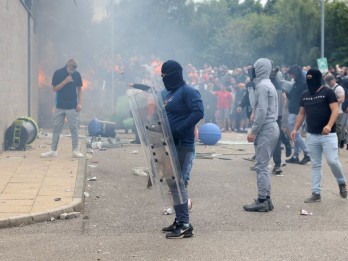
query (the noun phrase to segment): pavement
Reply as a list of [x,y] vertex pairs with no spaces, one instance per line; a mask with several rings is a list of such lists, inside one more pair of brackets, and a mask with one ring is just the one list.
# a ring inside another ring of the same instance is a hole
[[[83,191],[85,183],[85,167],[87,162],[85,158],[78,159],[72,157],[71,146],[71,137],[68,135],[62,135],[60,140],[58,149],[59,155],[53,158],[41,158],[40,153],[50,150],[51,138],[48,133],[41,135],[24,151],[4,151],[0,156],[0,228],[18,226],[37,222],[48,221],[59,218],[61,214],[66,213],[78,212],[83,209],[84,197]],[[81,140],[81,150],[84,154],[86,150],[85,142]]]
[[[69,134],[62,134],[59,144],[59,156],[51,158],[41,158],[40,154],[50,149],[51,137],[48,133],[39,135],[26,151],[5,151],[0,154],[0,228],[20,226],[37,222],[50,221],[55,219],[59,219],[61,214],[79,212],[83,211],[84,199],[84,192],[86,180],[86,168],[88,160],[86,157],[81,159],[73,158],[71,151],[71,138]],[[232,150],[226,146],[247,144],[245,134],[229,133],[227,132],[223,134],[224,144],[220,144],[219,148],[213,146],[215,153],[207,153],[207,147],[203,147],[203,151],[197,150],[197,158],[212,159],[225,159],[226,155],[234,155],[225,153]],[[347,159],[348,151],[344,150],[340,150],[340,157],[344,170],[348,164]],[[84,138],[80,140],[80,151],[86,155],[86,144]],[[251,157],[253,153],[252,145],[249,142],[249,148],[244,157],[246,159]],[[244,149],[241,149],[238,154],[243,153]]]
[[[272,175],[272,197],[275,209],[267,213],[252,213],[244,211],[242,206],[251,202],[257,194],[255,172],[249,170],[254,163],[245,159],[251,156],[254,150],[252,144],[246,142],[246,134],[225,131],[219,144],[212,146],[197,144],[197,157],[194,163],[188,188],[193,207],[189,215],[194,228],[194,237],[186,240],[167,240],[161,229],[173,222],[174,215],[163,215],[163,202],[155,189],[147,189],[147,177],[134,174],[134,169],[146,166],[145,156],[140,145],[128,143],[134,138],[133,134],[120,133],[118,137],[125,143],[121,147],[102,150],[95,149],[86,166],[86,178],[96,177],[96,181],[86,181],[85,191],[89,193],[80,216],[76,218],[51,222],[40,222],[30,225],[0,230],[0,261],[25,260],[198,260],[327,260],[347,261],[348,219],[348,200],[340,197],[336,181],[327,165],[323,163],[322,202],[313,204],[304,204],[304,199],[311,195],[310,165],[289,164],[283,168],[282,176]],[[49,149],[50,137],[39,138],[31,147],[38,161],[56,161],[61,157],[70,162],[70,137],[66,137],[67,152],[63,154],[62,147],[58,157],[54,159],[39,159],[40,152]],[[340,159],[345,171],[348,166],[348,150],[340,150]],[[301,215],[301,210],[306,210],[310,215]]]

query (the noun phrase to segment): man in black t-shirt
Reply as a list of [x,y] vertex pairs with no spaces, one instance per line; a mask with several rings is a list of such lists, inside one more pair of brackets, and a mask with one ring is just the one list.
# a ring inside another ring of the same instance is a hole
[[72,153],[73,157],[82,158],[83,156],[78,149],[78,114],[81,110],[82,106],[82,81],[80,73],[76,71],[77,65],[77,61],[74,59],[70,59],[65,66],[55,71],[52,80],[53,91],[56,92],[56,103],[54,117],[54,126],[52,140],[51,150],[41,154],[41,157],[54,157],[58,155],[57,149],[58,147],[59,139],[64,123],[65,117],[67,119],[71,133],[72,141]]
[[291,133],[291,139],[294,140],[297,130],[302,124],[305,118],[307,123],[307,139],[306,141],[310,158],[312,163],[312,196],[306,199],[304,203],[312,203],[321,201],[320,189],[322,173],[322,155],[323,153],[333,174],[337,180],[341,197],[346,198],[347,196],[347,188],[343,171],[338,155],[338,147],[335,122],[339,112],[337,99],[333,90],[322,85],[322,75],[320,71],[316,69],[311,69],[307,72],[306,79],[308,90],[303,93],[300,102],[300,108],[293,131]]

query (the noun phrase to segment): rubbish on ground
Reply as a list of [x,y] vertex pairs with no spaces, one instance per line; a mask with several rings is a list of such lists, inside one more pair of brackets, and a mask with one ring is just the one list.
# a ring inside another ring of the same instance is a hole
[[133,150],[129,153],[132,154],[138,154],[139,153],[138,150]]
[[314,214],[303,209],[301,209],[300,214],[301,215],[310,215],[310,216]]
[[165,208],[163,212],[164,215],[169,215],[173,213],[173,210],[170,208]]
[[98,179],[96,177],[92,177],[87,179],[89,181],[96,181]]
[[80,214],[80,212],[71,212],[69,213],[64,213],[60,215],[60,219],[62,220],[74,218],[78,217]]
[[149,176],[149,171],[147,167],[134,167],[132,170],[132,172],[134,175],[143,176]]
[[55,198],[54,201],[61,201],[61,198]]
[[94,165],[91,164],[87,166],[91,168],[96,168],[97,166],[98,165]]
[[69,188],[70,189],[65,189],[65,192],[69,192],[73,191]]
[[221,157],[219,156],[224,156],[225,154],[209,153],[196,153],[196,158],[199,159],[213,159],[228,160],[232,160],[229,158]]
[[87,197],[89,197],[89,193],[88,192],[84,192],[84,196]]

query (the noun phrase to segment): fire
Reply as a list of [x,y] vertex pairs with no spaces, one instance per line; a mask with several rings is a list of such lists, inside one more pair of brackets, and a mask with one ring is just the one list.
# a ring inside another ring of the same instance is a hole
[[84,79],[83,79],[82,83],[83,83],[82,89],[85,90],[87,89],[90,83],[88,80]]
[[38,80],[38,84],[40,88],[41,88],[46,86],[45,82],[46,84],[46,78],[44,73],[42,69],[40,68],[39,67]]

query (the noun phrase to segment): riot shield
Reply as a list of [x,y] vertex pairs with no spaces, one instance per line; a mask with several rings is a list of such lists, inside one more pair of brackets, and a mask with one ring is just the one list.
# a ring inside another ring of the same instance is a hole
[[179,175],[180,167],[166,112],[164,106],[160,92],[151,87],[141,84],[131,84],[128,94],[131,109],[135,123],[150,172],[150,178],[153,186],[158,192],[164,201],[166,207],[185,203],[187,199],[186,197],[184,180],[182,175]]

